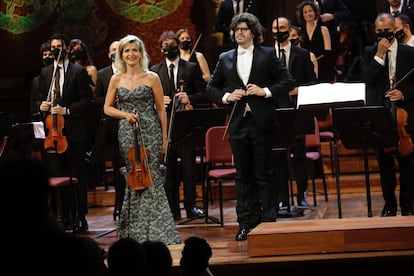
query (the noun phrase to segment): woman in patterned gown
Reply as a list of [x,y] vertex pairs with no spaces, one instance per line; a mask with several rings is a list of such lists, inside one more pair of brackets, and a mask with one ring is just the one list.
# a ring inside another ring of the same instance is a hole
[[[157,240],[169,244],[180,243],[180,238],[170,210],[164,188],[165,177],[160,170],[160,156],[167,150],[167,121],[165,108],[163,102],[163,92],[160,79],[157,74],[148,70],[149,58],[142,40],[134,35],[128,35],[120,40],[115,61],[117,73],[112,76],[105,99],[104,110],[105,114],[120,119],[119,130],[119,138],[121,153],[126,163],[127,171],[123,174],[127,180],[127,172],[133,167],[128,159],[128,151],[134,144],[134,136],[133,127],[139,119],[142,136],[138,138],[140,145],[144,146],[148,153],[149,168],[152,175],[152,185],[143,190],[134,190],[127,185],[117,231],[117,238],[130,237],[140,242],[147,240]],[[118,105],[115,104],[118,99]]]

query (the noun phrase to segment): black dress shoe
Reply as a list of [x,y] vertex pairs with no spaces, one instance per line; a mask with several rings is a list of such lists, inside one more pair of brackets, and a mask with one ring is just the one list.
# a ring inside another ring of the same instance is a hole
[[117,207],[115,207],[113,214],[113,220],[115,221],[120,218],[121,210],[121,208]]
[[186,208],[186,210],[187,218],[191,218],[203,216],[203,210],[202,210],[196,206],[191,206],[190,208]]
[[85,218],[80,218],[75,224],[73,228],[73,232],[76,233],[85,233],[88,229],[88,224]]
[[236,236],[236,241],[242,241],[247,240],[247,236],[250,231],[250,229],[246,227],[241,227],[238,232]]
[[300,209],[309,209],[313,208],[309,205],[305,199],[301,200],[298,200],[298,204],[297,208]]
[[397,212],[397,208],[393,206],[391,207],[387,205],[385,205],[381,213],[381,217],[396,216]]
[[278,210],[280,211],[284,211],[288,210],[288,203],[283,201],[280,201],[278,205]]

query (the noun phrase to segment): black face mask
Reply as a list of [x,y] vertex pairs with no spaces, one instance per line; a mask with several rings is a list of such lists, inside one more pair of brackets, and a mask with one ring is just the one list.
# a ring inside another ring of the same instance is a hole
[[393,32],[381,32],[376,34],[376,38],[377,44],[382,38],[386,38],[389,42],[390,41],[395,37]]
[[43,58],[42,62],[43,66],[47,66],[53,64],[54,58],[52,57],[47,57]]
[[281,43],[286,41],[287,40],[289,36],[289,32],[287,31],[283,32],[272,33],[273,38],[279,42]]
[[298,46],[300,42],[299,38],[295,38],[297,39],[290,39],[290,42],[293,44],[291,45]]
[[115,53],[111,54],[111,61],[114,62],[115,62]]
[[163,47],[163,52],[166,57],[169,58],[176,58],[178,56],[179,52],[179,50],[178,45],[169,45],[164,48]]
[[83,60],[86,56],[86,55],[85,51],[81,50],[74,50],[76,51],[72,51],[70,55],[70,59],[73,60]]
[[60,52],[61,50],[61,53],[60,59],[61,61],[65,58],[66,54],[66,50],[64,49],[62,49],[62,52],[61,49],[62,48],[55,48],[52,50],[52,54],[53,54],[55,60],[58,61],[59,54]]
[[395,33],[395,38],[401,43],[402,43],[405,37],[405,33],[404,33],[403,29],[400,30]]
[[181,42],[180,43],[180,48],[183,50],[187,50],[191,49],[193,45],[192,46],[192,41],[186,40]]

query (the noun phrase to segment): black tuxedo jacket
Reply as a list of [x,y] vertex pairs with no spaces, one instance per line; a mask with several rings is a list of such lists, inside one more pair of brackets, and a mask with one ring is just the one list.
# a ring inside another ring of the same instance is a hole
[[[313,84],[317,82],[317,78],[314,70],[314,66],[310,58],[310,53],[307,49],[298,47],[291,45],[290,56],[288,61],[288,65],[289,71],[293,77],[297,86]],[[292,96],[281,94],[277,101],[277,107],[280,108],[292,107],[296,107],[297,103],[297,95]]]
[[[177,80],[176,87],[179,88],[179,83],[182,79],[184,82],[183,90],[188,94],[190,100],[190,104],[195,108],[205,106],[207,102],[207,99],[205,95],[205,83],[202,76],[199,66],[195,63],[184,60],[180,58],[178,63],[178,67]],[[171,91],[171,87],[169,83],[169,77],[167,64],[165,59],[159,63],[155,65],[151,66],[150,70],[155,72],[159,75],[164,92],[164,95],[167,95],[171,97],[177,92],[175,91]],[[167,112],[171,111],[168,107]]]
[[[229,115],[234,108],[234,112],[228,128],[230,134],[236,133],[240,122],[245,111],[246,102],[250,106],[252,113],[259,127],[271,129],[276,121],[276,112],[274,111],[277,106],[277,100],[285,95],[296,86],[293,78],[289,72],[276,57],[275,49],[273,47],[257,46],[254,47],[251,72],[248,83],[256,84],[261,87],[268,87],[272,94],[271,98],[255,96],[250,96],[244,97],[236,103],[232,102],[229,107]],[[237,70],[237,52],[235,48],[226,52],[220,54],[216,67],[206,88],[207,96],[214,102],[219,105],[223,104],[222,99],[225,93],[230,93],[239,88],[246,89],[246,88],[239,76]]]
[[[388,102],[384,96],[386,92],[390,87],[389,80],[384,66],[380,65],[374,58],[378,46],[374,45],[365,47],[362,63],[362,68],[363,72],[362,76],[366,85],[366,105],[383,105],[387,106]],[[402,44],[398,44],[396,67],[396,78],[397,82],[404,77],[407,77],[399,83],[396,88],[402,91],[404,96],[404,101],[397,102],[397,106],[403,108],[407,111],[409,119],[408,124],[405,128],[413,137],[414,131],[414,73],[408,74],[408,72],[414,68],[414,48]]]
[[315,83],[317,79],[314,69],[314,66],[310,58],[310,52],[306,49],[302,48],[292,45],[291,48],[289,60],[289,70],[296,82],[297,86]]
[[106,95],[110,80],[113,74],[113,70],[111,65],[98,70],[98,74],[97,81],[95,89],[95,100],[96,104],[103,107],[105,100]]
[[[61,106],[70,108],[70,115],[65,116],[65,134],[67,137],[68,141],[80,142],[81,141],[87,141],[90,137],[86,115],[92,103],[92,93],[89,85],[90,83],[90,79],[85,68],[81,66],[71,63],[69,63],[65,76],[63,87],[62,102]],[[37,98],[41,101],[46,100],[48,95],[50,85],[52,81],[54,67],[53,64],[42,68],[39,79],[39,94]]]

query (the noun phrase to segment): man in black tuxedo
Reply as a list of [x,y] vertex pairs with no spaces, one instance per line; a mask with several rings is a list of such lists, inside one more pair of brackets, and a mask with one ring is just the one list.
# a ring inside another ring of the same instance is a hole
[[[279,99],[278,107],[296,107],[297,103],[298,86],[315,83],[317,82],[316,76],[310,56],[310,52],[306,49],[295,46],[289,40],[291,28],[291,23],[286,17],[279,17],[272,22],[272,35],[275,40],[275,47],[277,56],[286,64],[287,68],[294,78],[297,86],[289,92],[289,103],[282,103]],[[313,116],[302,116],[307,121],[301,120],[301,129],[299,129],[295,140],[292,145],[291,150],[294,156],[293,165],[297,187],[297,209],[305,209],[310,207],[305,198],[305,193],[307,189],[307,181],[308,179],[306,167],[305,146],[305,128],[306,124],[313,126]],[[278,177],[279,183],[279,202],[278,206],[280,211],[284,210],[289,206],[288,189],[288,183],[286,177],[284,177],[284,172],[280,172],[286,163],[286,159],[287,155],[282,153],[279,159],[282,161],[278,163],[276,170],[279,169],[279,173],[282,177]]]
[[[108,57],[111,61],[112,64],[99,70],[97,80],[95,91],[95,103],[99,108],[102,111],[100,124],[93,148],[93,155],[96,156],[96,159],[104,163],[105,160],[110,160],[114,169],[115,191],[115,203],[113,215],[114,220],[119,218],[122,206],[126,183],[126,181],[123,175],[120,171],[123,161],[119,149],[118,131],[119,123],[118,119],[108,116],[103,113],[103,107],[107,91],[111,77],[116,71],[114,64],[115,59],[115,55],[119,42],[116,40],[111,43],[108,50]],[[101,165],[105,168],[105,163]]]
[[[178,39],[176,35],[173,31],[166,31],[159,37],[159,46],[166,59],[155,65],[151,66],[151,71],[155,72],[159,75],[164,92],[164,103],[166,107],[169,120],[171,122],[171,112],[183,111],[183,106],[190,105],[194,108],[200,107],[206,104],[205,91],[205,83],[202,78],[201,70],[196,63],[185,61],[179,57]],[[166,163],[167,167],[167,174],[165,188],[171,210],[175,219],[181,219],[180,207],[179,188],[180,180],[178,172],[178,159],[180,156],[184,193],[184,207],[186,211],[187,218],[192,218],[204,215],[203,211],[195,205],[196,195],[196,179],[195,146],[190,143],[181,143],[175,147],[170,147],[176,141],[169,141],[170,145],[168,150]],[[173,107],[174,102],[179,103]]]
[[[406,45],[400,44],[394,36],[395,30],[395,21],[393,16],[388,13],[383,13],[378,15],[375,21],[375,27],[377,42],[376,44],[365,48],[362,62],[363,73],[362,75],[366,84],[366,101],[367,105],[383,105],[389,108],[393,102],[397,108],[401,108],[408,113],[408,123],[405,127],[406,132],[414,139],[414,120],[409,119],[414,117],[414,75],[410,72],[414,67],[414,48]],[[396,174],[393,155],[385,153],[383,149],[378,149],[377,153],[377,157],[380,173],[382,192],[385,204],[380,216],[396,216],[397,212],[397,200],[395,194],[395,190],[397,185]],[[399,202],[401,209],[401,215],[414,215],[413,205],[414,201],[414,152],[406,156],[402,156],[397,153],[396,158],[398,162],[400,177],[400,193]]]
[[97,105],[103,106],[110,79],[115,72],[116,70],[114,64],[115,58],[115,54],[119,43],[120,42],[116,40],[111,43],[108,50],[108,57],[111,61],[111,65],[108,66],[103,68],[98,71],[98,77],[95,92],[95,101]]
[[[90,143],[90,133],[88,129],[86,115],[88,110],[91,106],[92,98],[92,93],[89,85],[90,79],[85,68],[69,62],[67,53],[69,49],[69,41],[65,35],[61,34],[53,34],[50,39],[51,50],[54,56],[55,60],[54,64],[44,67],[41,71],[39,79],[39,93],[37,98],[41,103],[38,109],[46,115],[51,114],[57,114],[63,116],[64,120],[64,126],[63,133],[66,137],[68,145],[67,150],[60,154],[51,149],[46,152],[45,157],[49,160],[48,164],[53,174],[58,175],[71,175],[79,179],[79,194],[75,196],[78,205],[76,217],[70,218],[74,220],[73,232],[84,232],[89,228],[85,217],[88,211],[88,201],[87,197],[89,180],[87,168],[87,163],[85,159],[87,150]],[[61,68],[56,71],[56,76],[61,81],[55,81],[54,77],[55,67]],[[55,102],[51,102],[51,94],[54,94]]]
[[271,160],[274,131],[276,124],[276,114],[275,110],[277,99],[287,93],[295,87],[295,83],[291,75],[286,68],[276,57],[274,48],[261,46],[259,42],[261,28],[257,17],[249,13],[242,13],[234,16],[230,25],[233,33],[232,37],[238,45],[237,49],[233,49],[220,54],[216,67],[207,86],[207,94],[216,104],[229,106],[229,113],[228,132],[237,171],[236,189],[237,195],[236,213],[239,226],[239,230],[236,236],[236,241],[246,240],[250,230],[262,222],[271,222],[276,220],[277,190],[276,184],[271,181]]
[[230,25],[233,15],[243,12],[247,12],[251,13],[255,15],[260,19],[260,14],[259,1],[255,0],[225,0],[221,2],[216,20],[215,29],[218,33],[219,32],[223,33],[223,46],[228,48],[229,47],[233,48],[233,45],[228,45],[233,42],[230,35]]

